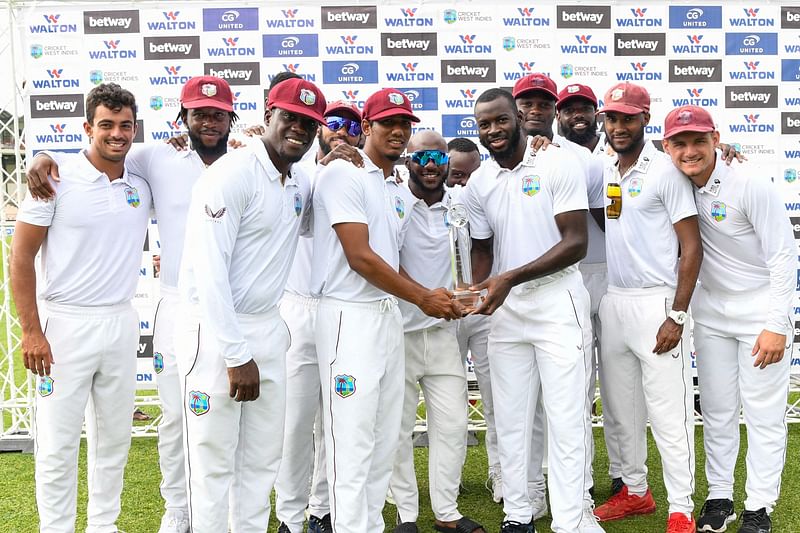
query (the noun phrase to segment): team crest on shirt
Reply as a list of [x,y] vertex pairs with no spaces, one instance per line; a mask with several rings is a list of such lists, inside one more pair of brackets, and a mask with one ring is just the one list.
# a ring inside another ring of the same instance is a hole
[[46,397],[52,394],[54,389],[54,380],[49,376],[41,377],[38,386],[38,391],[41,397]]
[[404,202],[399,196],[395,196],[395,210],[397,214],[400,219],[403,219],[405,215],[405,209]]
[[211,221],[218,223],[222,222],[220,220],[225,214],[228,208],[222,207],[215,211],[207,204],[205,204],[205,212]]
[[337,395],[343,398],[351,397],[356,391],[356,384],[355,386],[356,378],[350,375],[342,374],[334,377],[334,389]]
[[642,188],[642,180],[639,178],[632,178],[629,183],[628,189],[628,193],[630,197],[636,197],[641,194]]
[[302,197],[300,193],[295,193],[294,198],[294,208],[296,215],[296,216],[300,216],[303,206]]
[[711,204],[711,214],[715,221],[720,222],[724,220],[727,216],[726,209],[726,204],[722,202],[716,201]]
[[156,374],[160,374],[164,370],[164,366],[163,355],[159,352],[154,352],[153,357],[153,364],[154,370]]
[[210,409],[210,399],[208,394],[198,391],[189,391],[189,408],[194,415],[200,416],[207,413]]
[[127,203],[132,207],[137,208],[141,203],[140,197],[138,191],[135,187],[127,187],[125,190],[125,194]]
[[522,192],[526,195],[531,197],[537,194],[540,190],[540,177],[537,175],[533,175],[522,178]]

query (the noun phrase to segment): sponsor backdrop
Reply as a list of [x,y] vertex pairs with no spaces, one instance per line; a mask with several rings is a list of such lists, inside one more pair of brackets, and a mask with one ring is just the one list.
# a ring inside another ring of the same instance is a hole
[[[660,139],[665,114],[676,105],[698,104],[712,111],[724,141],[736,145],[762,173],[780,185],[800,239],[800,6],[787,3],[697,3],[663,6],[647,2],[604,5],[557,3],[422,3],[336,6],[302,3],[289,7],[213,2],[214,7],[175,1],[162,8],[118,2],[112,10],[96,10],[96,5],[73,4],[32,8],[24,18],[27,87],[30,97],[26,112],[27,150],[57,149],[78,150],[88,143],[82,128],[85,93],[101,82],[116,82],[136,93],[140,108],[139,142],[160,142],[184,129],[178,118],[180,86],[193,76],[207,74],[225,78],[233,87],[239,130],[262,121],[265,88],[276,72],[290,70],[320,85],[329,100],[345,99],[360,107],[374,90],[390,86],[405,91],[422,121],[416,129],[436,129],[446,137],[477,137],[472,111],[476,97],[489,87],[511,87],[519,78],[534,72],[548,73],[560,86],[576,82],[591,85],[599,97],[618,80],[644,84],[652,94],[652,118],[647,135]],[[142,285],[136,297],[146,317],[157,300],[151,257],[157,250],[157,234],[151,232],[142,268]],[[152,386],[150,319],[142,319],[140,383]],[[800,340],[800,299],[795,310],[795,341]],[[800,359],[794,352],[793,368],[800,371]]]

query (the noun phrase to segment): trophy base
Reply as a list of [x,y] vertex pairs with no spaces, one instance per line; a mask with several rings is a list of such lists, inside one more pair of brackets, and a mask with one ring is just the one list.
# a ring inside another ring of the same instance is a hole
[[478,305],[480,301],[480,292],[463,289],[458,289],[453,291],[453,299],[461,303],[464,307],[470,311],[474,310]]

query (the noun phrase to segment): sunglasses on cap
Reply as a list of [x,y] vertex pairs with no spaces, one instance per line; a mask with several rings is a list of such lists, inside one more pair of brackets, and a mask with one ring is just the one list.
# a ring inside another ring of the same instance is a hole
[[608,219],[617,219],[620,217],[622,208],[622,193],[621,186],[617,183],[608,183],[606,195],[611,200],[611,204],[606,207],[606,215]]
[[424,167],[429,161],[433,161],[435,165],[445,165],[449,160],[449,155],[443,151],[437,150],[419,150],[410,154],[411,161]]
[[344,127],[347,128],[347,134],[352,137],[359,136],[362,132],[361,126],[359,121],[341,117],[333,116],[329,116],[325,118],[327,127],[332,131],[337,131]]

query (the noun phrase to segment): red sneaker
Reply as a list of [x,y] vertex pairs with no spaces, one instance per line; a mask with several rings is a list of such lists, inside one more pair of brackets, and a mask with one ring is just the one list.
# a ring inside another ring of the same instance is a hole
[[681,512],[675,512],[670,514],[667,523],[667,533],[696,533],[696,523],[694,519],[694,515],[692,514],[691,518],[687,518],[685,514]]
[[610,498],[603,504],[594,510],[594,514],[599,521],[607,521],[621,519],[629,516],[654,513],[656,509],[656,505],[649,488],[644,496],[638,496],[629,494],[627,486],[623,486],[621,490]]

